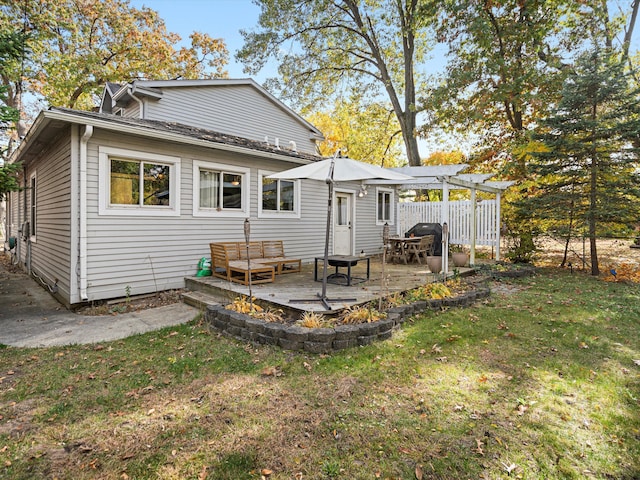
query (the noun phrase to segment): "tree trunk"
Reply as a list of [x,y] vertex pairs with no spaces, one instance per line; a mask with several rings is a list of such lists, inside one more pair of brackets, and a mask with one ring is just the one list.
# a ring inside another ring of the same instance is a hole
[[[595,126],[592,132],[591,159],[590,186],[589,198],[590,202],[589,209],[588,222],[590,246],[591,266],[591,274],[595,276],[599,275],[599,265],[597,253],[596,240],[597,192],[597,186],[598,166],[596,137]],[[592,119],[594,123],[597,116],[597,105],[594,103],[592,110]]]

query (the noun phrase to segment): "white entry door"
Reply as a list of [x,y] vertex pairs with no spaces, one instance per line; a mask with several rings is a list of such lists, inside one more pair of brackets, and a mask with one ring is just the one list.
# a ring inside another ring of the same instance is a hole
[[336,192],[335,197],[334,226],[334,234],[333,255],[353,255],[353,241],[352,216],[353,194],[342,192]]

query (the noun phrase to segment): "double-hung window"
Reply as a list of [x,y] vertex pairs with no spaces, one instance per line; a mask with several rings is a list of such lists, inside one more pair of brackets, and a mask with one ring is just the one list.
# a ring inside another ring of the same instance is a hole
[[193,183],[194,187],[194,205],[193,212],[194,216],[244,216],[248,215],[249,193],[249,172],[248,168],[197,161],[194,161]]
[[180,158],[108,147],[99,147],[99,154],[100,159],[99,170],[101,184],[99,211],[100,215],[133,215],[172,216],[179,215],[179,178]]
[[379,225],[386,223],[393,224],[393,190],[389,189],[377,188],[377,215],[376,220]]
[[300,201],[299,184],[299,180],[275,179],[266,178],[273,172],[259,171],[259,188],[261,187],[261,194],[259,202],[259,216],[265,217],[270,216],[276,216],[280,217],[285,216],[299,217],[299,207]]

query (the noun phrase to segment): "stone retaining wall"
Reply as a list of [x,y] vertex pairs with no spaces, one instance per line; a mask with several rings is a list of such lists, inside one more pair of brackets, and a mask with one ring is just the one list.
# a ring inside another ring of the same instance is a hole
[[356,346],[368,345],[376,341],[390,338],[394,330],[398,328],[411,316],[426,310],[436,310],[446,307],[459,307],[471,305],[476,299],[487,298],[490,293],[489,288],[479,288],[457,296],[440,300],[421,301],[388,309],[386,318],[377,322],[357,324],[339,325],[332,328],[307,328],[294,325],[266,322],[244,314],[225,309],[222,305],[209,306],[205,314],[205,319],[210,325],[224,334],[240,340],[261,344],[275,345],[287,350],[302,351],[313,353],[326,353]]

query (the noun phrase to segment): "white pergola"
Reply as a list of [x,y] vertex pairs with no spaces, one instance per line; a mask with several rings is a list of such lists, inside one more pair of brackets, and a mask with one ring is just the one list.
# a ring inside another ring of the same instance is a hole
[[[502,192],[515,183],[510,181],[488,181],[494,174],[469,174],[461,173],[470,166],[466,164],[454,164],[452,165],[428,166],[392,168],[392,170],[411,176],[413,180],[408,180],[393,182],[398,188],[406,190],[422,189],[431,190],[442,190],[443,205],[441,223],[449,225],[449,190],[454,189],[465,189],[470,191],[471,213],[470,265],[475,265],[476,229],[477,222],[476,213],[476,193],[480,191],[496,195],[496,221],[498,238],[496,246],[496,259],[500,260],[500,230],[499,226],[501,221],[500,202]],[[448,265],[448,244],[443,249],[443,266]],[[387,181],[371,180],[364,182],[370,184],[391,184]],[[448,242],[447,236],[443,234],[443,241]]]

